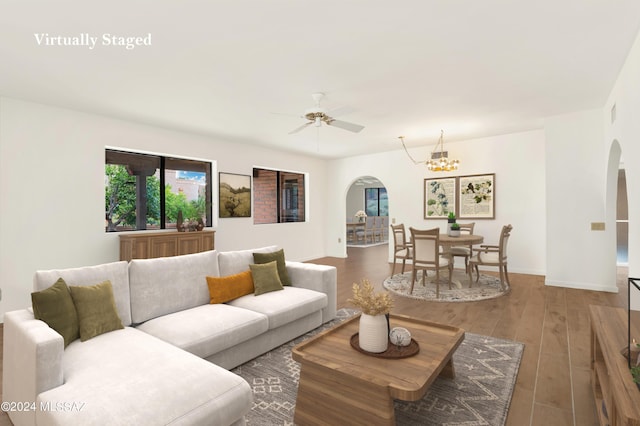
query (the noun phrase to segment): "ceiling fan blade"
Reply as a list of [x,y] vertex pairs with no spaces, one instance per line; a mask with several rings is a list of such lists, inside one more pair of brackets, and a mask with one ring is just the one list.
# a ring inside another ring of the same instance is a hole
[[364,126],[339,120],[332,120],[327,122],[328,125],[336,127],[353,132],[360,132],[363,128],[364,130]]
[[289,132],[289,134],[294,134],[299,132],[308,126],[314,123],[310,121],[300,126]]
[[300,114],[295,114],[279,112],[270,112],[270,114],[276,115],[280,115],[292,117],[301,117]]
[[355,111],[354,110],[353,108],[348,106],[343,106],[331,110],[326,113],[329,116],[333,117],[337,117],[349,114]]

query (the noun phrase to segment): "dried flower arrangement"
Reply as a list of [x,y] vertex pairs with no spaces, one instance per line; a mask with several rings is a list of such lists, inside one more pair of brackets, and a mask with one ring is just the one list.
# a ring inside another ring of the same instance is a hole
[[387,291],[376,293],[372,284],[367,279],[363,279],[361,284],[355,283],[353,285],[353,297],[347,301],[362,310],[362,313],[369,315],[388,314],[393,306],[393,300]]

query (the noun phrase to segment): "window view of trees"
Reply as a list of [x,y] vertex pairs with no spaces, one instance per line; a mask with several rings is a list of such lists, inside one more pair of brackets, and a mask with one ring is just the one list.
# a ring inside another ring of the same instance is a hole
[[[137,230],[137,200],[136,177],[129,174],[126,167],[122,165],[114,165],[106,164],[105,173],[106,230],[110,232],[121,230]],[[160,219],[159,199],[160,187],[159,178],[150,175],[146,180],[146,226],[150,228],[159,227]]]
[[[112,150],[107,150],[105,168],[105,213],[106,231],[111,232],[128,230],[165,229],[175,228],[180,211],[184,221],[201,219],[206,226],[211,226],[211,163],[202,161],[171,158],[144,154],[131,153]],[[159,190],[164,186],[164,191]]]
[[388,197],[387,193],[386,188],[365,188],[365,200],[366,212],[367,216],[388,216]]

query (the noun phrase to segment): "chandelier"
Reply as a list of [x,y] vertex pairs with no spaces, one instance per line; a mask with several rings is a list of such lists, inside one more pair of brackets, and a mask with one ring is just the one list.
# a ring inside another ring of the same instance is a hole
[[399,138],[405,151],[414,164],[425,164],[428,170],[437,172],[442,171],[451,171],[458,170],[459,166],[459,160],[450,160],[448,157],[448,152],[444,150],[443,135],[443,130],[441,130],[441,134],[439,140],[431,154],[430,159],[423,161],[417,161],[411,156],[406,147],[404,141],[404,136],[400,136]]

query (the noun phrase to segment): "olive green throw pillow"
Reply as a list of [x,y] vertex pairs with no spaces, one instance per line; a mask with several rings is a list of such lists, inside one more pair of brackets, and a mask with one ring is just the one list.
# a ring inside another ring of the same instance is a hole
[[80,340],[83,342],[101,334],[124,328],[118,315],[113,294],[112,282],[108,281],[92,286],[70,286],[69,289],[75,305],[78,316]]
[[275,261],[263,264],[249,264],[253,280],[255,291],[254,293],[256,296],[262,294],[283,289],[283,286],[280,280],[277,269],[277,262]]
[[43,321],[63,337],[65,348],[73,341],[79,338],[79,325],[76,310],[69,288],[63,279],[59,278],[52,286],[44,290],[31,293],[32,305],[35,318]]
[[283,286],[291,286],[292,283],[288,274],[286,266],[284,251],[283,249],[277,250],[279,251],[268,253],[253,253],[254,262],[257,264],[262,264],[267,263],[273,261],[277,261],[277,269],[280,280]]

